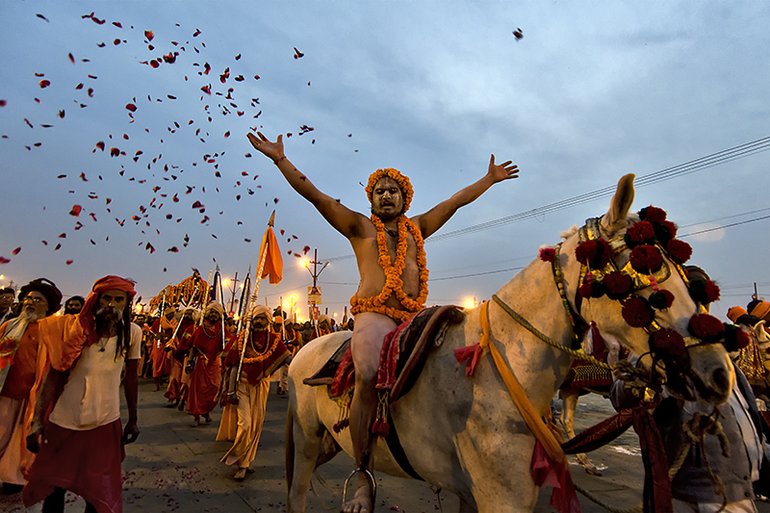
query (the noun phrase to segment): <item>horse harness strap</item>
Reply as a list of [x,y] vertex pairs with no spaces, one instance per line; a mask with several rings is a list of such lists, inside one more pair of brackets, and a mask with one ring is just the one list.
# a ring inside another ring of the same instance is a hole
[[561,463],[566,459],[559,441],[543,420],[541,416],[535,409],[512,370],[506,363],[496,346],[491,339],[491,332],[489,318],[489,301],[482,303],[481,312],[481,319],[482,335],[480,343],[481,348],[489,351],[495,366],[513,401],[530,431],[541,444],[551,459],[555,462]]
[[497,295],[492,295],[492,298],[508,315],[542,341],[551,346],[559,350],[568,354],[574,358],[583,360],[600,367],[612,370],[611,366],[582,351],[569,348],[555,341],[540,331],[522,316],[514,310]]

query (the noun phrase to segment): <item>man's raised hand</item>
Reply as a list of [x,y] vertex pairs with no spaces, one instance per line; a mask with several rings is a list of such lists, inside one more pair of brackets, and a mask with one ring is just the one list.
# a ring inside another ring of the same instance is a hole
[[509,179],[518,178],[518,174],[519,170],[517,165],[514,164],[509,160],[501,164],[495,164],[495,158],[494,154],[491,154],[488,170],[488,175],[492,178],[494,183]]
[[247,133],[247,137],[254,148],[275,162],[284,157],[285,157],[282,139],[282,135],[278,135],[276,142],[271,142],[265,135],[258,131],[257,134]]

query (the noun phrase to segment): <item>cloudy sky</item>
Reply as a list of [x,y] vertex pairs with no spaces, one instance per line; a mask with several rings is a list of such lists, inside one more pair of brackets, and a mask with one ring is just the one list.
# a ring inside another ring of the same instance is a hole
[[361,184],[378,167],[397,167],[410,176],[416,188],[411,214],[423,212],[485,174],[490,153],[520,164],[521,178],[499,184],[457,215],[426,245],[431,273],[429,303],[462,303],[468,296],[485,299],[534,258],[540,245],[557,243],[561,231],[607,211],[610,187],[626,172],[637,173],[636,210],[651,203],[666,209],[694,250],[693,262],[707,269],[723,288],[718,315],[734,304],[746,304],[756,281],[760,294],[770,296],[767,268],[770,184],[770,36],[766,30],[770,7],[766,2],[597,2],[339,1],[299,2],[9,2],[0,3],[0,142],[2,183],[0,257],[0,284],[21,284],[42,275],[56,282],[66,295],[87,293],[93,281],[106,273],[134,277],[145,300],[199,268],[204,276],[216,263],[230,277],[256,264],[258,243],[272,209],[286,266],[282,284],[262,286],[260,296],[272,305],[293,295],[302,304],[311,278],[294,254],[317,248],[319,260],[330,263],[319,277],[325,307],[340,316],[358,281],[349,243],[288,187],[270,161],[252,151],[244,135],[256,127],[272,138],[283,132],[287,155],[318,187],[357,211],[369,209]]

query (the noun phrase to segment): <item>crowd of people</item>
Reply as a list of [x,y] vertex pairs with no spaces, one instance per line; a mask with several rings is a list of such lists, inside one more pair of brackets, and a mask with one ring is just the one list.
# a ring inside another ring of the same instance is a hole
[[[9,287],[0,289],[0,480],[5,494],[21,493],[27,506],[43,501],[43,512],[62,512],[67,489],[85,499],[87,512],[120,511],[122,507],[121,463],[125,455],[124,446],[139,437],[137,410],[139,378],[151,379],[168,404],[192,417],[192,426],[212,423],[211,412],[218,404],[224,408],[216,439],[233,442],[221,462],[235,467],[234,480],[244,481],[256,456],[272,379],[278,381],[277,395],[287,394],[287,368],[292,356],[309,340],[336,330],[353,328],[352,318],[341,327],[330,317],[321,314],[316,323],[291,321],[279,308],[256,305],[239,321],[226,313],[222,304],[213,300],[198,308],[182,305],[164,305],[152,315],[134,312],[132,300],[136,292],[133,281],[116,276],[106,276],[96,281],[87,297],[72,295],[62,304],[63,294],[53,282],[44,278],[32,280],[17,291]],[[124,390],[128,419],[120,419],[120,388]],[[102,450],[89,450],[96,443]]]

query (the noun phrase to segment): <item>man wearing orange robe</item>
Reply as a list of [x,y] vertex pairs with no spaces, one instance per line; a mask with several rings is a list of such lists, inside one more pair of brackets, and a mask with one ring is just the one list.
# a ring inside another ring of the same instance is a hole
[[155,337],[151,355],[152,361],[152,374],[155,381],[156,387],[155,391],[159,391],[165,376],[169,375],[171,368],[171,361],[165,350],[165,344],[170,340],[178,322],[175,318],[176,309],[172,306],[166,306],[162,316],[152,325],[152,331]]
[[[123,513],[121,463],[125,455],[124,445],[135,441],[139,433],[137,422],[138,377],[137,372],[142,335],[140,327],[131,322],[131,302],[135,294],[134,282],[111,274],[96,281],[79,314],[48,318],[41,322],[40,331],[42,365],[38,364],[31,400],[37,401],[30,434],[27,438],[27,448],[38,454],[29,471],[29,481],[23,492],[24,505],[28,507],[44,499],[43,511],[50,513],[63,512],[66,490],[81,496],[87,502],[86,511],[96,513]],[[128,419],[123,429],[120,418],[121,408],[120,395],[121,383],[124,390]]]
[[190,341],[196,326],[196,309],[189,307],[184,309],[180,324],[176,330],[176,336],[167,342],[166,347],[166,351],[170,357],[171,363],[171,368],[169,376],[169,382],[164,396],[168,401],[168,407],[173,407],[177,406],[186,394],[186,389],[183,395],[182,384],[182,378],[184,371],[184,364],[190,349]]
[[38,358],[39,336],[39,321],[53,314],[60,308],[62,295],[53,283],[45,279],[36,279],[21,288],[20,297],[22,308],[19,316],[0,325],[0,407],[0,479],[5,493],[19,493],[26,482],[21,468],[28,468],[34,458],[33,454],[27,450],[25,441],[27,430],[24,420],[28,411],[29,396],[35,380],[35,372]]
[[241,482],[249,471],[249,467],[256,455],[264,420],[270,385],[270,375],[279,365],[288,364],[289,354],[279,335],[270,330],[270,311],[266,306],[258,305],[251,310],[249,329],[244,329],[238,339],[238,343],[232,345],[226,356],[225,365],[232,368],[231,372],[237,372],[242,354],[241,371],[235,386],[236,390],[227,390],[229,403],[237,405],[238,421],[236,437],[233,445],[220,461],[228,465],[238,465],[233,478]]
[[224,309],[219,302],[211,302],[204,310],[202,324],[195,329],[190,342],[195,361],[190,377],[186,412],[194,416],[194,426],[199,426],[201,415],[207,424],[211,422],[209,413],[216,406],[221,378],[221,365],[219,355],[224,349],[223,323]]

